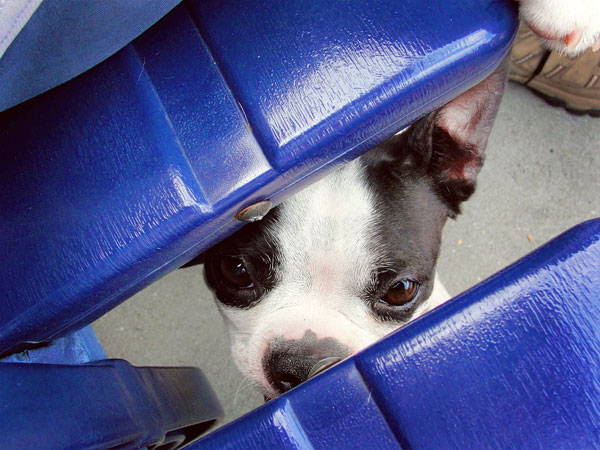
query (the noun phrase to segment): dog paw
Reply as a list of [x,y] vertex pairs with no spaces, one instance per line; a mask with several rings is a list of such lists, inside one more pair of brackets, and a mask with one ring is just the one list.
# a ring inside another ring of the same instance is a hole
[[596,50],[600,49],[600,0],[520,0],[520,18],[527,23],[531,29],[539,35],[546,47],[564,54],[574,56],[590,48]]

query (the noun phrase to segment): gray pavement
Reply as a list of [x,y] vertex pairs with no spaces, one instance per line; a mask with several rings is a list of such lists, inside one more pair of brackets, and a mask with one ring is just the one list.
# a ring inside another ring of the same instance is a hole
[[[489,143],[487,160],[479,179],[478,188],[473,198],[464,205],[463,214],[446,226],[439,266],[440,277],[451,294],[457,294],[509,264],[561,232],[587,219],[600,216],[600,119],[573,116],[558,108],[551,107],[521,86],[510,83]],[[190,365],[202,368],[216,391],[225,409],[227,422],[262,404],[262,399],[245,381],[234,366],[229,354],[226,330],[209,292],[203,282],[201,268],[197,267],[173,272],[127,301],[94,323],[94,328],[109,357],[124,358],[136,365]]]

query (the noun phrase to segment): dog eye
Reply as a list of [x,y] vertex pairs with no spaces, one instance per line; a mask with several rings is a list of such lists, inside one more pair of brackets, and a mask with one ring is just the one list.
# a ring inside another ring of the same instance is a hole
[[391,306],[395,306],[399,307],[406,306],[412,302],[418,296],[420,285],[416,282],[409,279],[405,279],[396,283],[391,287],[388,290],[381,299],[381,301]]
[[220,262],[220,269],[224,283],[233,289],[250,289],[254,287],[254,283],[251,278],[246,268],[242,259],[225,255]]

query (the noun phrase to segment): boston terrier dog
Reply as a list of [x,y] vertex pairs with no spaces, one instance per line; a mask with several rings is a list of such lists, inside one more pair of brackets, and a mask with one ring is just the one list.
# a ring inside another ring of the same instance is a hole
[[[260,222],[251,223],[204,254],[206,280],[216,297],[230,334],[234,359],[241,371],[261,389],[268,400],[294,387],[324,368],[360,350],[445,301],[449,296],[434,275],[444,223],[459,213],[461,204],[474,192],[477,175],[482,166],[487,141],[506,83],[509,63],[507,57],[487,79],[368,152],[275,207]],[[600,0],[521,0],[523,18],[555,48],[572,53],[593,45],[600,36]],[[573,11],[586,7],[583,20],[571,20]],[[586,21],[592,12],[596,14],[595,21]]]

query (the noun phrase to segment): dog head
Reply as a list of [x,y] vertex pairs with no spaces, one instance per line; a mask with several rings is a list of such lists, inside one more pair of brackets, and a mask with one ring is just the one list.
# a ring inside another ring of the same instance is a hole
[[243,373],[261,386],[265,396],[271,398],[301,383],[314,372],[318,362],[334,362],[358,351],[447,299],[447,295],[435,280],[435,269],[444,222],[459,212],[460,204],[473,193],[477,174],[483,163],[483,154],[506,80],[505,64],[481,83],[354,161],[345,165],[276,207],[262,221],[251,223],[204,254],[206,281],[215,294],[230,334],[234,359]]

